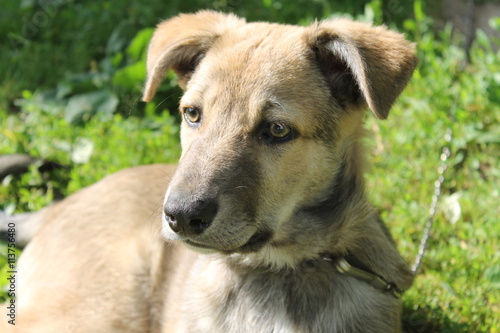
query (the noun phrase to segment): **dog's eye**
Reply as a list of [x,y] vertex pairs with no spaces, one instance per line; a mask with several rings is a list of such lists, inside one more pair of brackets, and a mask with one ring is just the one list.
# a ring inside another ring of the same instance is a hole
[[291,132],[291,131],[290,127],[286,125],[281,123],[275,122],[276,123],[271,123],[269,127],[269,133],[274,137],[278,139],[281,139],[287,137]]
[[184,107],[183,110],[183,114],[186,121],[190,124],[195,125],[193,124],[198,124],[201,120],[201,109],[197,107],[193,107],[189,106],[190,107]]
[[294,138],[294,134],[292,128],[286,124],[281,122],[271,122],[260,131],[259,136],[262,141],[269,144],[274,143],[280,143],[288,141]]

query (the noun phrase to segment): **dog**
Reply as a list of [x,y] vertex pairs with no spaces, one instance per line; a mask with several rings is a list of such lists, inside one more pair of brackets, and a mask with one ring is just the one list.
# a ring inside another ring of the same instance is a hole
[[346,19],[323,20],[305,27],[265,23],[248,23],[234,15],[202,10],[194,14],[182,14],[159,24],[149,45],[144,101],[151,101],[168,70],[174,70],[184,94],[180,102],[182,152],[178,166],[157,164],[122,170],[35,214],[42,225],[21,256],[17,271],[19,275],[16,325],[6,325],[13,332],[162,332],[282,332],[401,332],[402,304],[399,295],[411,286],[414,276],[366,195],[363,174],[363,118],[367,107],[380,119],[386,118],[393,103],[409,82],[417,62],[414,47],[399,33]]

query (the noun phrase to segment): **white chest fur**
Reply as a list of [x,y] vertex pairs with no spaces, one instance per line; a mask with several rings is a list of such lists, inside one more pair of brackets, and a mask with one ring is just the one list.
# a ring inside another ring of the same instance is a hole
[[[190,267],[188,276],[182,281],[185,291],[168,302],[166,312],[172,316],[174,311],[177,323],[175,332],[223,332],[240,333],[271,332],[275,333],[306,332],[397,332],[392,318],[399,313],[399,302],[391,296],[382,294],[366,283],[338,274],[324,262],[314,262],[300,267],[295,270],[269,271],[237,271],[231,268],[222,260],[214,260],[205,256],[200,258]],[[375,321],[374,318],[384,318],[385,322]]]

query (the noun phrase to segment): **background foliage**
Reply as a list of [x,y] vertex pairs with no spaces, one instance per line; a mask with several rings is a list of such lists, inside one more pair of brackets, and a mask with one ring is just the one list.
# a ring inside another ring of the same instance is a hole
[[[500,207],[500,148],[500,70],[498,44],[479,31],[470,50],[465,50],[463,37],[452,33],[451,27],[436,31],[428,14],[437,4],[431,1],[361,0],[332,2],[327,0],[264,0],[257,2],[234,0],[149,1],[31,0],[5,0],[0,15],[0,154],[23,153],[58,163],[64,167],[40,173],[36,165],[20,177],[7,176],[0,187],[0,209],[8,213],[33,211],[96,181],[105,175],[129,166],[157,162],[175,162],[179,155],[177,105],[180,94],[172,74],[166,79],[154,101],[147,104],[139,102],[145,74],[145,51],[154,26],[159,20],[179,13],[208,8],[236,13],[250,20],[268,20],[276,22],[306,24],[314,20],[341,14],[378,24],[385,23],[403,32],[417,44],[420,63],[413,80],[385,122],[376,121],[367,114],[367,128],[371,131],[366,142],[370,152],[368,180],[372,198],[394,234],[403,255],[411,262],[415,257],[434,188],[442,145],[448,145],[452,152],[433,233],[421,271],[413,288],[405,294],[405,331],[410,332],[500,332]],[[5,263],[5,243],[0,243],[0,267]],[[444,136],[451,130],[454,139],[448,143]],[[490,23],[498,29],[500,22],[497,18]]]

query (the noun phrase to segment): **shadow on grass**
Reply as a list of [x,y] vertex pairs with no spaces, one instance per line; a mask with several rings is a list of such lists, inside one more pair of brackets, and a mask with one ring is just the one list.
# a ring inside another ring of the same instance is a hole
[[403,319],[403,333],[469,333],[474,331],[472,326],[470,324],[458,323],[452,321],[440,307],[436,308],[430,307],[420,307],[416,308],[405,305]]

